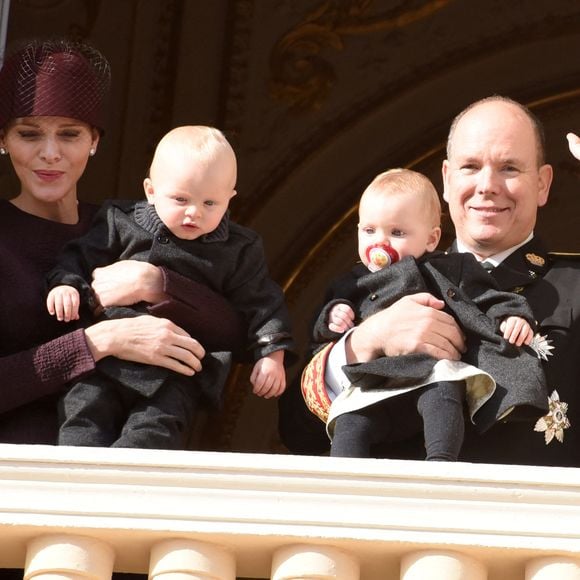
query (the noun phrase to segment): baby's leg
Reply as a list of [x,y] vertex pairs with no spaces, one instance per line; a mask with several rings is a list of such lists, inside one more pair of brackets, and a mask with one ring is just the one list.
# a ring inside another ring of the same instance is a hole
[[426,455],[426,460],[443,461],[456,461],[462,446],[464,435],[464,414],[465,383],[461,381],[437,382],[418,391],[417,408],[423,420]]
[[158,449],[174,449],[181,450],[185,448],[193,423],[199,395],[199,390],[194,380],[185,378],[171,378],[150,398],[140,397],[139,402],[133,406],[119,437],[111,446],[115,447]]
[[390,445],[399,442],[409,440],[423,431],[422,421],[417,411],[415,392],[407,393],[390,398],[355,412],[339,416],[336,420],[331,447],[331,456],[354,457],[372,457],[378,452],[380,457],[388,457],[391,450]]
[[77,383],[68,391],[61,402],[59,410],[61,423],[58,440],[58,445],[109,447],[117,438],[124,421],[125,414],[124,405],[117,385],[110,379],[95,372],[84,380]]
[[333,437],[331,445],[330,455],[334,457],[370,457],[370,448],[382,427],[388,423],[385,416],[382,421],[376,409],[377,405],[373,407],[339,415],[335,420]]

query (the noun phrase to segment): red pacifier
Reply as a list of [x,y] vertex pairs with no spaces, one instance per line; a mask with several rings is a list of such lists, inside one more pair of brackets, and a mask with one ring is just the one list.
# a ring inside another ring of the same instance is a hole
[[399,253],[393,248],[384,244],[378,243],[380,244],[373,244],[366,249],[366,256],[369,263],[368,267],[370,271],[375,272],[387,266],[391,265],[399,260]]

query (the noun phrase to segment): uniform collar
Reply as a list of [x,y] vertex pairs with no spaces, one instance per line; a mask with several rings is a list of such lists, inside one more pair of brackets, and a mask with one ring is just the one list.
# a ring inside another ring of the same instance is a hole
[[[539,277],[543,277],[549,267],[548,258],[548,253],[544,245],[538,237],[533,237],[522,245],[517,246],[508,250],[508,254],[491,272],[491,274],[498,284],[500,289],[520,292],[528,285],[532,283]],[[457,244],[455,241],[451,247],[451,251],[457,251]]]
[[[495,268],[504,261],[504,260],[518,249],[526,244],[533,239],[534,235],[532,231],[525,240],[518,244],[501,252],[488,257],[480,261],[485,261],[491,263]],[[460,240],[457,240],[453,243],[457,246],[455,251],[462,253],[470,251]],[[480,259],[476,257],[476,259]]]
[[521,286],[525,286],[531,283],[540,277],[544,276],[549,266],[548,257],[548,253],[542,241],[537,238],[534,238],[509,255],[499,266],[492,271],[492,274],[500,286],[505,289]]

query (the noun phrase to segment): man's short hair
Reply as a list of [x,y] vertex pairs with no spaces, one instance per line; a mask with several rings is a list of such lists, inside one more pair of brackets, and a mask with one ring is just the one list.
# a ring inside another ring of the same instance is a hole
[[545,134],[542,122],[539,119],[528,107],[511,98],[499,95],[493,95],[474,102],[463,110],[453,119],[448,136],[447,143],[447,158],[451,159],[452,142],[457,125],[468,112],[480,105],[491,102],[503,102],[514,106],[522,112],[530,121],[536,138],[537,156],[537,161],[539,167],[546,163],[545,156],[546,145],[545,144]]

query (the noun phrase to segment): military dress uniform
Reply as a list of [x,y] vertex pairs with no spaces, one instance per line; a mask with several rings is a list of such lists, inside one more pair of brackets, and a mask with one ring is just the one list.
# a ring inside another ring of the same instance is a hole
[[552,426],[552,431],[560,429],[563,441],[559,441],[556,435],[548,444],[545,430],[534,431],[535,421],[516,414],[497,424],[482,437],[468,428],[460,458],[465,461],[538,465],[567,466],[580,467],[580,254],[549,253],[539,238],[534,238],[529,242],[515,251],[495,269],[491,273],[502,290],[512,291],[525,296],[535,316],[540,334],[545,336],[551,348],[543,361],[543,365],[549,394],[557,391],[561,404],[555,403],[548,421]]

